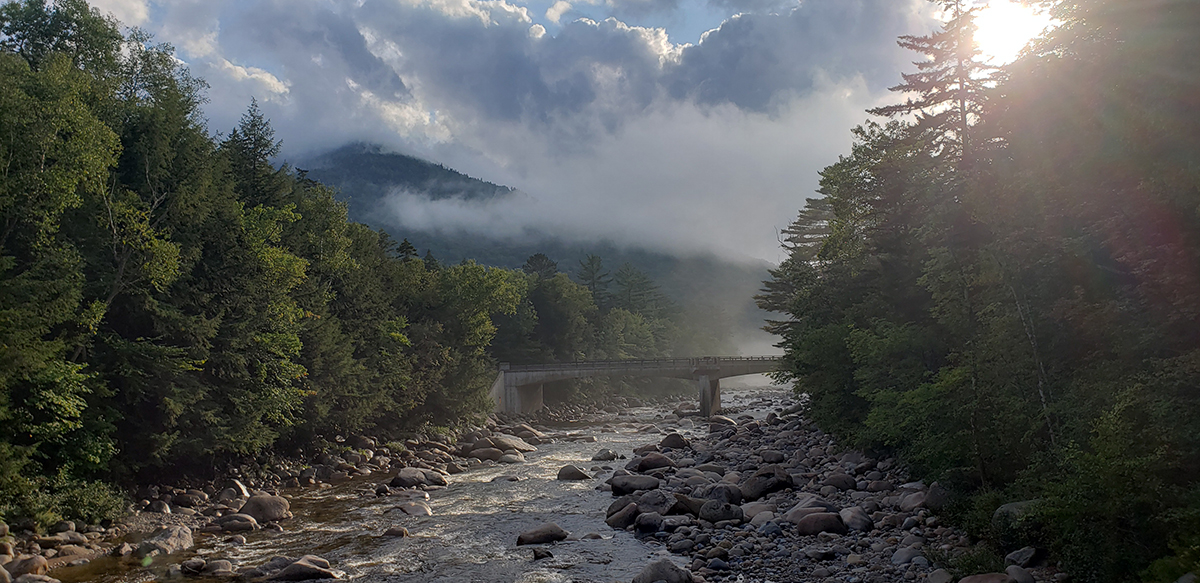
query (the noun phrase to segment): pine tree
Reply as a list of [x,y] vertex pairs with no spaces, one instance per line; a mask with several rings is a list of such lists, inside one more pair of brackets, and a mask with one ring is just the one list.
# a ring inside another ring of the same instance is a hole
[[608,287],[612,280],[611,275],[604,269],[601,257],[589,253],[584,259],[579,261],[579,269],[577,273],[578,280],[591,292],[594,302],[603,310],[608,306],[610,299]]
[[540,278],[544,279],[548,279],[554,276],[558,271],[557,263],[551,260],[544,253],[538,253],[529,257],[522,267],[522,271],[528,274],[535,275]]
[[933,155],[950,157],[969,166],[979,146],[979,138],[973,135],[972,128],[979,123],[984,110],[988,88],[993,84],[994,68],[979,60],[980,53],[974,41],[976,27],[974,23],[975,9],[964,9],[963,0],[940,0],[940,4],[952,15],[940,31],[924,36],[905,35],[897,42],[900,46],[927,56],[927,60],[914,62],[918,72],[902,74],[903,82],[889,90],[917,94],[903,103],[870,109],[869,113],[890,117],[917,113],[913,136],[925,140]]

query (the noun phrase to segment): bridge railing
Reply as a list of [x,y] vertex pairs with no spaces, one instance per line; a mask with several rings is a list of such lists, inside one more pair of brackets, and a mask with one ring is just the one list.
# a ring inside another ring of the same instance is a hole
[[781,356],[711,356],[707,357],[640,359],[576,361],[556,363],[515,365],[508,363],[500,363],[500,369],[514,372],[587,368],[619,368],[623,369],[636,368],[691,367],[709,365],[715,365],[724,362],[769,361],[778,361]]

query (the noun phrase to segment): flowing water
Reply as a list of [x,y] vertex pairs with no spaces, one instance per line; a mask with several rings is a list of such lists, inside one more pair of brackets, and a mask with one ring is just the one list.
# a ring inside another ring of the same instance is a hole
[[[284,523],[285,532],[259,531],[246,534],[247,543],[239,545],[224,542],[226,535],[197,534],[196,547],[187,556],[232,560],[236,566],[256,566],[275,556],[320,555],[355,580],[409,582],[593,582],[630,581],[647,563],[669,555],[661,545],[637,540],[630,532],[613,530],[603,522],[612,494],[594,489],[600,480],[556,481],[559,468],[572,463],[593,474],[603,465],[620,468],[626,461],[591,462],[595,452],[606,447],[628,456],[633,448],[660,440],[662,432],[677,431],[691,438],[704,432],[689,419],[664,422],[662,409],[645,407],[567,427],[550,427],[557,439],[526,455],[526,464],[486,466],[450,477],[450,486],[428,493],[433,516],[407,516],[396,507],[407,499],[399,496],[375,497],[374,486],[387,479],[381,475],[367,476],[331,487],[287,491],[295,518]],[[164,578],[167,564],[183,559],[178,556],[143,569],[106,556],[84,566],[57,570],[52,575],[66,583],[97,581],[108,583],[134,583]],[[515,546],[519,533],[547,522],[555,522],[575,537],[597,532],[602,538],[574,540],[546,546],[554,557],[533,562],[531,546]],[[778,386],[722,390],[724,405],[761,417],[787,397]],[[379,535],[393,525],[407,527],[412,537],[386,538]],[[507,476],[517,476],[518,481],[492,480]],[[571,440],[593,435],[597,441]]]

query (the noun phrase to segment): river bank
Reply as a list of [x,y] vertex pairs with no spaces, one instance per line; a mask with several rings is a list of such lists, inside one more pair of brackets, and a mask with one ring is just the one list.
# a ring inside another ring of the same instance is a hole
[[[725,391],[726,416],[707,421],[690,416],[690,400],[620,411],[583,411],[568,424],[542,425],[509,418],[466,434],[455,443],[412,440],[401,452],[364,441],[337,456],[328,454],[278,476],[282,488],[240,488],[240,481],[221,491],[160,493],[143,507],[167,505],[171,514],[142,511],[77,545],[87,552],[55,569],[49,575],[64,582],[93,581],[120,583],[203,576],[275,577],[307,554],[329,561],[308,573],[375,581],[631,581],[648,565],[667,558],[697,581],[834,581],[853,583],[879,581],[949,581],[930,562],[930,555],[945,556],[970,548],[964,534],[940,524],[936,514],[938,489],[908,482],[895,460],[869,460],[857,452],[839,451],[833,441],[798,417],[790,394],[775,387]],[[185,527],[194,540],[185,548],[156,550],[143,541],[157,528]],[[562,527],[562,541],[541,545],[517,545],[519,536],[548,522]],[[284,510],[273,515],[244,505],[248,494],[277,498]],[[627,494],[622,484],[640,477],[656,482],[643,492]],[[558,480],[565,466],[578,466],[582,480]],[[42,540],[55,556],[68,542]],[[27,538],[16,551],[33,551]]]

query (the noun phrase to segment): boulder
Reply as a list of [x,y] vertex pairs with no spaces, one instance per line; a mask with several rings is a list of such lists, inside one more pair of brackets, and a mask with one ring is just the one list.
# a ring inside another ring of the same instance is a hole
[[1034,578],[1028,570],[1016,565],[1009,565],[1006,569],[1005,573],[1016,583],[1036,583]]
[[921,556],[921,550],[913,547],[903,547],[894,552],[891,558],[891,563],[894,565],[904,565],[913,561],[916,557]]
[[798,535],[803,536],[815,535],[824,532],[828,532],[838,534],[847,534],[848,530],[838,514],[830,512],[817,512],[803,517],[796,524],[796,531]]
[[497,461],[498,463],[511,464],[522,463],[526,461],[523,455],[519,452],[515,453],[507,453],[501,456]]
[[687,439],[677,433],[671,433],[666,436],[660,441],[659,446],[664,448],[679,449],[688,448],[690,445]]
[[760,499],[767,494],[782,490],[793,485],[793,481],[791,477],[781,466],[772,464],[761,468],[742,484],[740,488],[743,500],[751,501]]
[[557,480],[562,480],[566,481],[571,480],[588,480],[592,478],[589,475],[577,466],[569,464],[563,467],[558,471]]
[[431,507],[425,502],[418,500],[411,500],[399,504],[396,508],[408,515],[417,516],[432,516],[433,514]]
[[546,523],[542,525],[524,532],[518,536],[517,545],[540,544],[555,542],[567,539],[568,533],[555,523]]
[[1028,546],[1008,554],[1005,558],[1006,563],[1019,566],[1023,568],[1028,567],[1036,562],[1039,556],[1039,552],[1036,547]]
[[393,526],[386,530],[381,536],[386,537],[406,537],[410,536],[409,531],[404,527],[397,526]]
[[1012,579],[1005,573],[991,573],[987,574],[979,574],[966,577],[959,580],[959,583],[1014,583]]
[[1041,501],[1037,499],[1008,503],[1001,506],[993,513],[992,522],[994,528],[1001,529],[1008,527],[1025,517],[1036,504]]
[[637,503],[631,502],[608,517],[605,522],[611,527],[615,529],[624,529],[635,523],[638,513]]
[[331,569],[327,560],[311,555],[307,555],[286,566],[266,579],[276,581],[303,581],[317,579],[340,579],[344,577],[344,573]]
[[949,502],[950,498],[949,492],[937,482],[933,482],[926,493],[925,506],[931,510],[936,512],[944,509]]
[[226,515],[219,518],[214,521],[223,531],[230,532],[241,532],[257,530],[261,527],[255,518],[247,514],[236,513]]
[[764,450],[759,452],[760,456],[765,463],[772,464],[777,464],[786,460],[786,456],[783,452],[776,450]]
[[494,447],[501,450],[515,450],[523,453],[537,451],[537,447],[530,444],[518,437],[510,435],[493,435],[490,439]]
[[400,470],[398,474],[389,482],[389,486],[400,488],[411,488],[426,485],[425,473],[419,468],[411,467],[407,467]]
[[953,583],[954,579],[952,575],[945,569],[937,569],[929,574],[926,583]]
[[832,486],[840,490],[852,490],[856,488],[857,481],[852,477],[843,473],[837,473],[828,477],[821,482],[821,486]]
[[422,469],[422,473],[424,474],[426,484],[436,486],[448,486],[448,481],[443,473],[430,469]]
[[901,500],[899,507],[902,512],[911,512],[925,505],[926,492],[922,491],[918,491],[904,496]]
[[638,475],[625,475],[612,477],[611,483],[613,494],[618,496],[634,492],[640,490],[650,490],[659,488],[661,483],[658,479],[652,476]]
[[740,488],[735,484],[728,482],[722,481],[702,487],[695,492],[695,496],[701,498],[711,500],[716,500],[733,504],[740,504],[742,501],[742,493]]
[[612,461],[618,459],[618,453],[610,449],[601,449],[592,457],[592,461]]
[[664,521],[663,516],[656,512],[651,512],[647,513],[642,513],[638,515],[635,521],[635,529],[641,533],[654,533],[663,530],[663,525]]
[[674,496],[660,489],[655,489],[647,492],[638,498],[637,503],[638,511],[641,513],[655,512],[661,515],[667,515],[677,502]]
[[645,567],[632,581],[632,583],[654,583],[658,582],[669,583],[692,583],[693,579],[689,572],[677,566],[668,559],[662,559]]
[[709,500],[700,508],[699,518],[711,522],[717,522],[729,520],[742,520],[744,516],[742,509],[738,506],[729,503],[716,500]]
[[635,462],[635,469],[639,472],[645,472],[654,469],[666,467],[676,467],[675,462],[666,456],[656,452],[650,452]]
[[185,526],[163,526],[156,530],[139,544],[137,552],[138,556],[143,557],[159,554],[169,554],[192,548],[194,544],[191,530]]
[[48,562],[46,558],[40,555],[21,555],[8,564],[4,565],[4,570],[15,579],[27,574],[40,575],[44,575],[48,570]]
[[843,523],[850,529],[864,532],[868,532],[874,528],[873,522],[865,510],[860,507],[855,506],[842,509],[839,513]]
[[496,461],[505,455],[502,450],[492,447],[486,447],[484,448],[474,449],[470,451],[469,456],[478,459]]
[[260,523],[282,520],[293,518],[289,509],[290,505],[287,499],[279,496],[261,495],[251,496],[237,513],[247,514],[253,517]]
[[203,575],[217,577],[230,576],[234,575],[232,563],[228,560],[218,559],[219,560],[208,561],[204,566],[201,572]]

